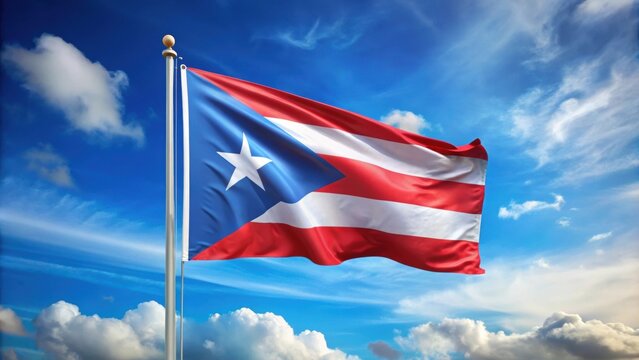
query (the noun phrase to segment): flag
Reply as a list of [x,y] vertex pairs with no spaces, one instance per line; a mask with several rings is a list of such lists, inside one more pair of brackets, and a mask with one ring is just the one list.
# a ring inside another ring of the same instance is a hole
[[484,188],[487,153],[478,139],[462,147],[401,130],[351,112],[268,87],[230,77],[183,66],[181,72],[184,138],[183,260],[227,259],[249,257],[305,257],[318,264],[334,265],[353,258],[374,256],[385,257],[410,266],[431,271],[482,274],[478,246]]

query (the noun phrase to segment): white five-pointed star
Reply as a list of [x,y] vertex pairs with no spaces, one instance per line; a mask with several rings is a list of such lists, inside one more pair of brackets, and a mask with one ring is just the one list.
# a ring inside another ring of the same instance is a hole
[[244,133],[243,132],[242,146],[239,154],[235,153],[217,152],[220,156],[233,165],[235,169],[226,188],[227,191],[238,182],[246,177],[247,178],[264,190],[263,184],[257,170],[273,160],[263,157],[252,156],[251,153],[248,141]]

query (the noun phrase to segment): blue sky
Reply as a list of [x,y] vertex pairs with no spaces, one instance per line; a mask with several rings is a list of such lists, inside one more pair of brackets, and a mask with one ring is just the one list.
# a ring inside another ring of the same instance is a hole
[[480,244],[485,276],[470,276],[423,272],[380,258],[355,259],[336,267],[323,267],[298,258],[195,262],[186,264],[185,345],[190,357],[271,358],[457,359],[531,358],[566,359],[639,357],[639,255],[636,215],[639,210],[639,107],[638,10],[636,1],[610,0],[516,2],[494,1],[395,1],[321,2],[195,1],[185,4],[169,1],[112,2],[99,0],[54,2],[2,1],[0,241],[0,343],[4,358],[36,359],[47,358],[157,358],[162,348],[164,213],[164,66],[161,39],[166,32],[175,35],[182,63],[286,90],[461,146],[479,137],[490,154]]

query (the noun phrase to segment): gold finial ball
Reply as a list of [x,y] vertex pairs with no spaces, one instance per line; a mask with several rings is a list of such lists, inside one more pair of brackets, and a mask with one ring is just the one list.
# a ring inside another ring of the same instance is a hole
[[171,35],[166,34],[162,39],[163,44],[168,48],[170,48],[175,45],[175,38]]

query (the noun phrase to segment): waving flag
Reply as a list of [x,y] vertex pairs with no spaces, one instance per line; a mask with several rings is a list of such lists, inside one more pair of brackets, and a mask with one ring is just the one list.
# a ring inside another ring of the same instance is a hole
[[184,120],[184,183],[183,260],[228,259],[246,257],[278,257],[303,256],[318,264],[333,265],[355,257],[382,256],[416,268],[434,271],[481,274],[478,246],[487,155],[479,140],[460,147],[394,128],[357,114],[274,89],[237,79],[182,66],[182,89]]

